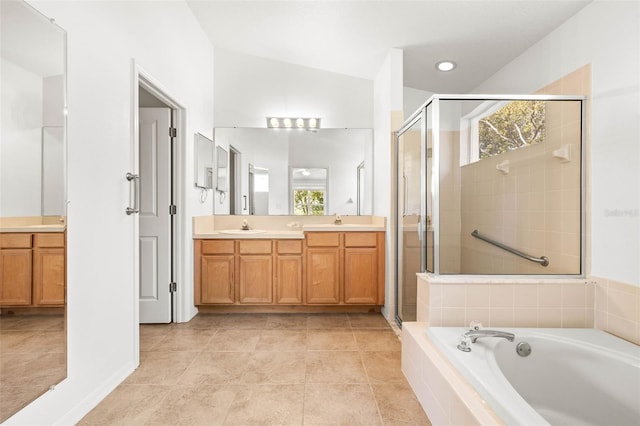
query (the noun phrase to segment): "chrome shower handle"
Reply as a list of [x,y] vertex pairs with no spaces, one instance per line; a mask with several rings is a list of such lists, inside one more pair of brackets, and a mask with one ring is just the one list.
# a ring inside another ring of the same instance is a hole
[[131,183],[133,180],[134,196],[134,207],[126,207],[126,214],[129,215],[136,213],[139,213],[139,199],[140,185],[139,181],[140,177],[138,174],[133,174],[129,172],[126,175],[126,179]]

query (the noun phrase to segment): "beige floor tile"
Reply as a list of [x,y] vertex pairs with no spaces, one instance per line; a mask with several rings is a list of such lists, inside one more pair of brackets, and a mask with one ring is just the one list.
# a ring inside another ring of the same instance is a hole
[[399,340],[395,333],[389,329],[388,331],[382,330],[354,330],[353,332],[360,351],[401,351],[401,345]]
[[48,389],[52,385],[62,380],[66,375],[66,358],[65,354],[59,353],[34,353],[19,353],[3,354],[0,358],[0,376],[2,380],[0,387],[9,386],[19,387],[20,386],[28,386],[39,387],[44,390]]
[[307,320],[307,325],[308,329],[336,329],[348,330],[350,327],[349,319],[347,314],[309,314]]
[[321,330],[309,330],[307,336],[307,348],[310,350],[357,350],[358,348],[353,334],[351,330],[327,329]]
[[241,379],[242,383],[249,384],[300,384],[304,383],[306,366],[305,365],[305,352],[301,351],[283,352],[272,352],[262,351],[253,353],[248,366]]
[[177,383],[179,378],[184,374],[188,366],[193,362],[196,357],[197,353],[191,352],[163,352],[149,351],[140,353],[140,366],[126,379],[125,383],[130,384],[172,385]]
[[218,328],[223,329],[255,329],[260,330],[265,328],[268,317],[266,314],[214,314],[217,316],[216,323]]
[[247,385],[245,389],[238,394],[226,418],[225,425],[236,425],[240,426],[253,425],[302,425],[304,393],[304,385],[299,384],[295,385]]
[[123,384],[106,397],[99,405],[86,416],[82,420],[78,425],[125,425],[138,426],[146,423],[149,418],[156,410],[160,408],[163,401],[171,390],[171,386],[153,385],[145,385]]
[[372,314],[364,313],[360,314],[350,313],[348,315],[351,327],[354,329],[366,328],[381,329],[389,329],[390,327],[389,323],[386,320],[380,313],[370,313]]
[[178,384],[182,385],[223,384],[234,384],[238,383],[246,369],[251,357],[250,352],[201,352],[189,366],[179,380]]
[[255,351],[304,351],[307,347],[307,331],[306,330],[263,330],[255,347]]
[[267,319],[265,326],[266,329],[286,329],[307,330],[307,314],[270,314]]
[[367,352],[365,351],[360,353],[362,358],[365,369],[371,383],[405,383],[405,378],[401,370],[401,351],[385,351]]
[[212,351],[221,352],[225,351],[248,352],[255,350],[256,345],[260,337],[261,330],[228,329],[220,329],[214,334],[205,348],[204,351],[214,352]]
[[199,314],[192,318],[189,322],[180,324],[179,325],[186,328],[203,329],[213,330],[218,328],[223,320],[228,315],[220,314]]
[[41,331],[56,330],[63,331],[65,322],[64,315],[60,314],[61,315],[27,315],[9,316],[3,315],[0,319],[0,330],[29,331]]
[[384,425],[431,425],[425,413],[407,382],[399,384],[373,384],[372,387]]
[[172,328],[154,348],[154,350],[158,350],[178,352],[200,352],[206,347],[215,333],[215,330],[198,329],[182,328],[183,329]]
[[178,386],[173,388],[160,407],[150,414],[145,424],[152,426],[173,426],[183,425],[187,426],[208,425],[222,425],[233,402],[244,387],[229,385],[199,385],[197,386]]
[[305,388],[304,409],[304,425],[365,425],[370,426],[382,424],[370,386],[366,384],[312,384],[308,383]]
[[359,351],[308,351],[306,359],[306,383],[367,383],[367,376],[363,366]]

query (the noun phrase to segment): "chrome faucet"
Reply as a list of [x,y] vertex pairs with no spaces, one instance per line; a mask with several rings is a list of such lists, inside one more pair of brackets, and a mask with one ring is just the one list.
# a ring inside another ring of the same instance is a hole
[[516,336],[512,333],[494,330],[480,330],[481,324],[476,321],[472,321],[470,330],[460,336],[457,348],[464,352],[471,352],[471,343],[475,343],[479,338],[492,337],[504,338],[512,342],[513,342]]
[[477,339],[487,337],[493,337],[504,338],[512,342],[514,341],[515,335],[512,333],[502,331],[492,330],[485,330],[473,329],[468,331],[463,335],[469,337],[472,343],[475,343]]

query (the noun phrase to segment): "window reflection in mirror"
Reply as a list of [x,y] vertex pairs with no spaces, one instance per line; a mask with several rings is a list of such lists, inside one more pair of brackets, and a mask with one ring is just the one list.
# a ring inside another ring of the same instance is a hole
[[290,187],[292,190],[292,198],[291,215],[308,215],[319,216],[327,214],[327,207],[328,191],[327,184],[328,170],[325,168],[305,168],[293,167],[291,170],[291,178]]
[[2,265],[0,279],[0,423],[5,420],[65,378],[67,369],[65,321],[66,281],[66,38],[66,32],[22,0],[1,0],[0,5],[0,85],[1,89],[0,132],[0,254]]

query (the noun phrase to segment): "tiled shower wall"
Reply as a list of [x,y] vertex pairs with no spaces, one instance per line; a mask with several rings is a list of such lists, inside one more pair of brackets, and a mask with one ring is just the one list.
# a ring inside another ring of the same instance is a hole
[[640,345],[640,287],[628,284],[596,277],[591,277],[591,280],[595,282],[595,328],[603,330],[636,344]]

